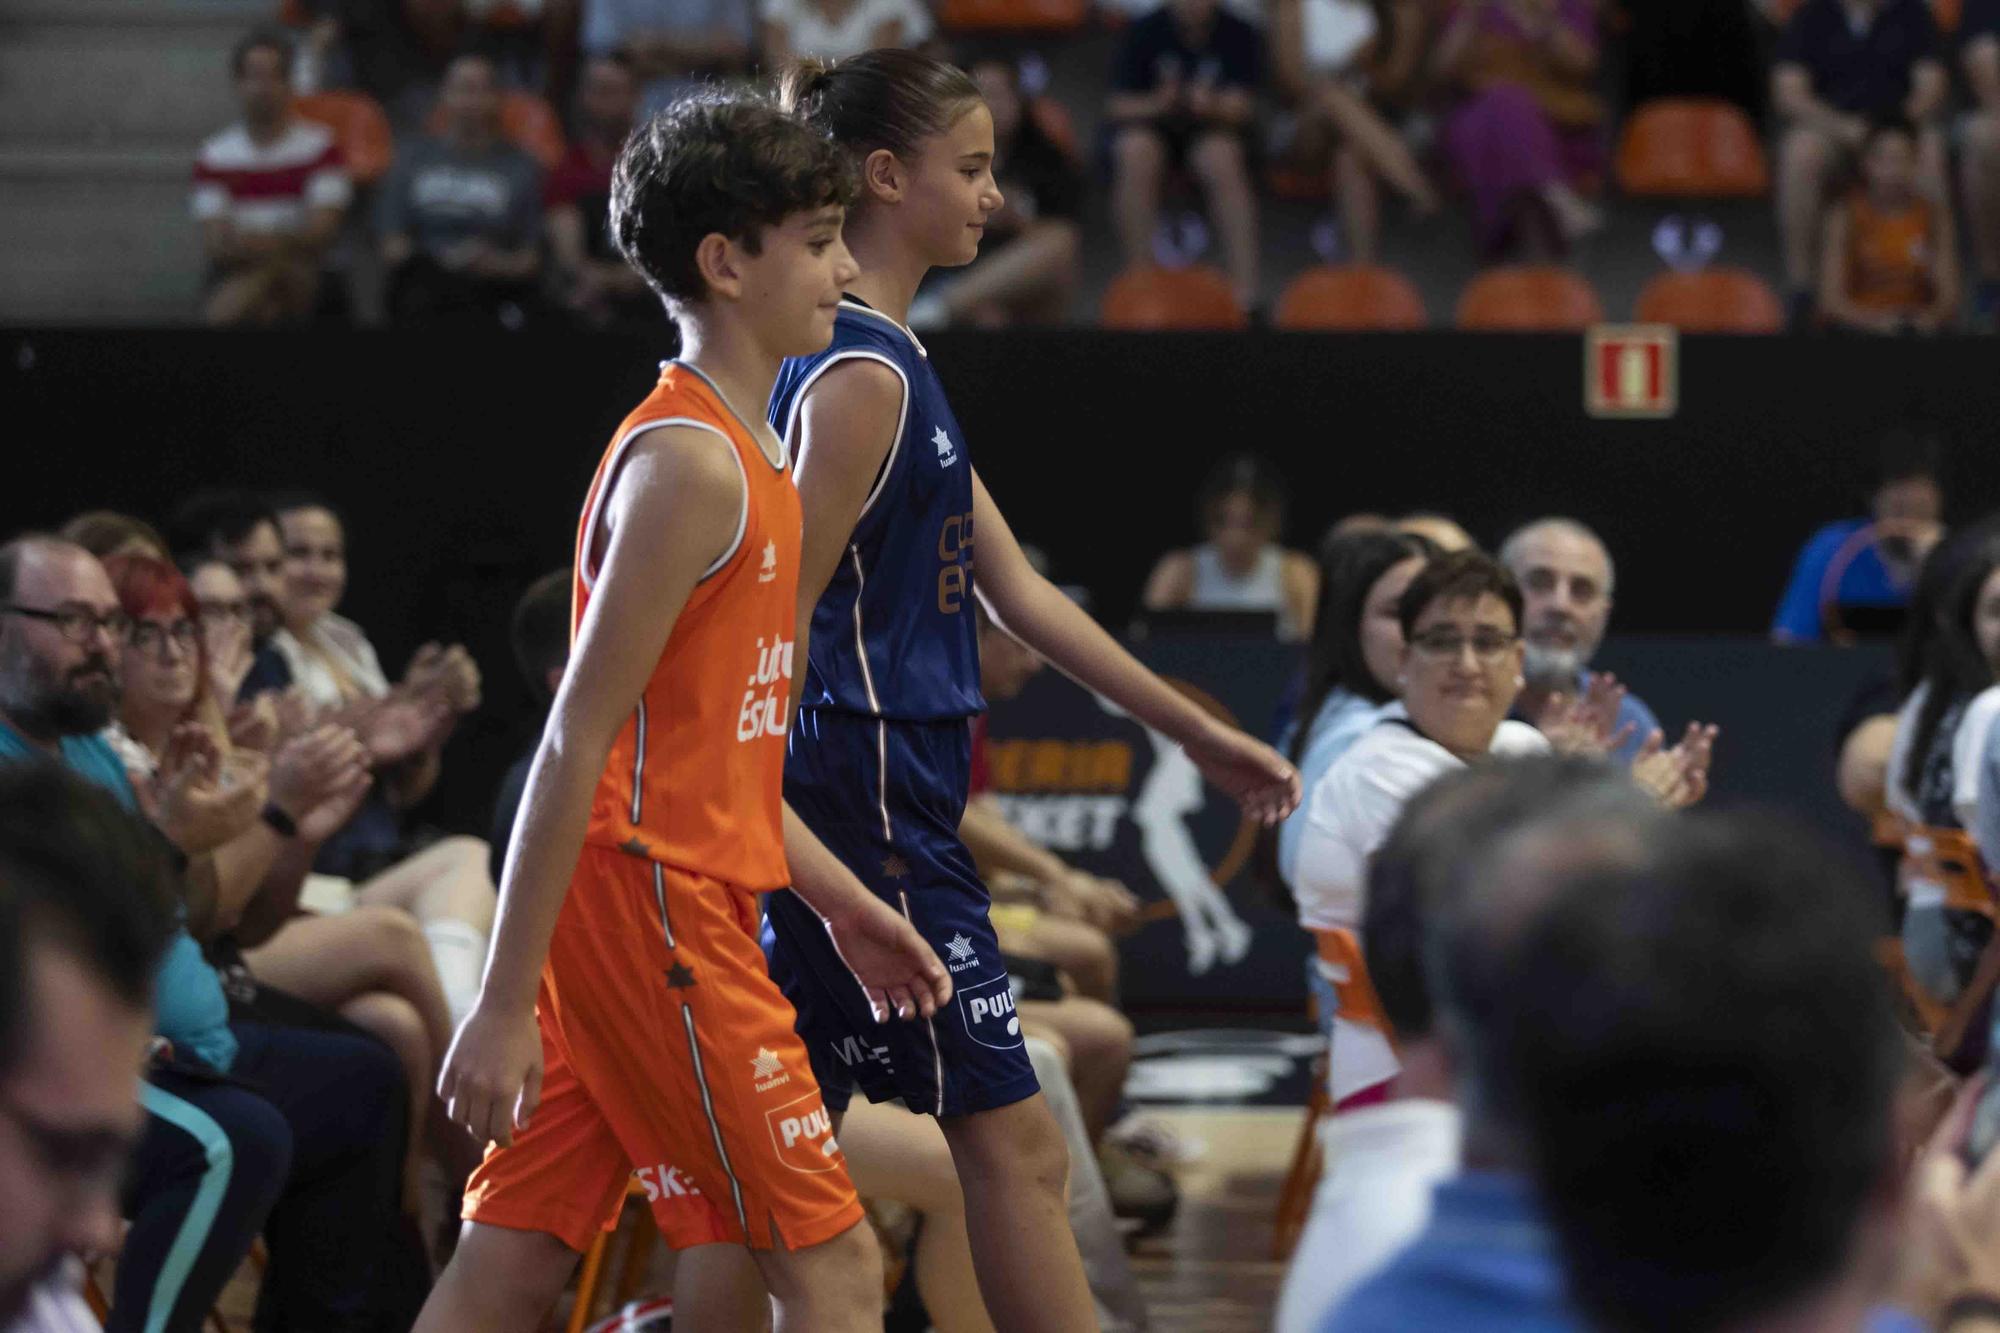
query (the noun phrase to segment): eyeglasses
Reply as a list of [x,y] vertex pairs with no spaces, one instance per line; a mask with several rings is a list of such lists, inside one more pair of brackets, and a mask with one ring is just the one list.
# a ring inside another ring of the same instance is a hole
[[248,600],[208,600],[199,602],[199,610],[203,621],[210,624],[247,623],[250,618],[250,605]]
[[132,1144],[122,1135],[106,1130],[75,1130],[32,1116],[8,1099],[0,1097],[0,1112],[15,1125],[40,1170],[72,1198],[84,1198],[96,1193],[114,1194],[120,1187]]
[[166,644],[170,641],[183,652],[192,652],[198,641],[198,628],[192,620],[183,618],[164,625],[153,621],[141,620],[133,621],[128,631],[127,643],[136,650],[163,656]]
[[1,612],[53,624],[62,637],[75,644],[81,645],[89,643],[96,632],[102,631],[114,639],[123,638],[131,628],[131,618],[120,609],[99,616],[87,607],[71,605],[52,610],[9,604],[0,607]]
[[1468,637],[1454,629],[1438,628],[1413,636],[1410,642],[1412,648],[1421,655],[1436,661],[1457,661],[1469,646],[1476,660],[1490,665],[1506,654],[1518,640],[1518,636],[1491,630],[1482,630]]

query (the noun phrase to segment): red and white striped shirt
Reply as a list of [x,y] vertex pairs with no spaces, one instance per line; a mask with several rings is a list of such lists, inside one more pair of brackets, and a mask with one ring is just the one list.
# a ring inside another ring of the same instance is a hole
[[240,124],[211,137],[201,148],[194,170],[192,212],[199,221],[226,219],[243,231],[270,233],[300,230],[310,210],[347,206],[353,191],[338,144],[327,126],[295,117],[275,141],[261,145],[253,142],[246,128]]

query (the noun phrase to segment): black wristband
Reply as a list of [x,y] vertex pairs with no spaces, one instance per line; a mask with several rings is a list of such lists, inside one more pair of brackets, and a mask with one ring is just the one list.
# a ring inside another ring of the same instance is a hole
[[1948,1330],[1962,1321],[1982,1320],[2000,1324],[2000,1298],[1985,1292],[1968,1292],[1955,1297],[1946,1305],[1940,1316],[1937,1326],[1939,1330]]
[[296,838],[299,832],[297,824],[290,815],[273,801],[264,807],[260,817],[266,824],[281,836],[288,839]]

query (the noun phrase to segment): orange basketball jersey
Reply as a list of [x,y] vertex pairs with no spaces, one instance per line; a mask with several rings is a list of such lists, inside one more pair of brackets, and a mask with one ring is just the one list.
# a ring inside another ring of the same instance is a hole
[[1930,266],[1935,224],[1931,204],[1919,198],[1900,211],[1886,212],[1877,209],[1859,192],[1849,201],[1848,292],[1855,304],[1872,310],[1919,311],[1933,300]]
[[655,389],[622,424],[601,461],[584,506],[577,547],[572,623],[581,625],[602,556],[597,529],[603,499],[633,441],[652,428],[670,425],[710,431],[728,443],[744,477],[745,493],[735,541],[694,588],[634,711],[617,738],[595,792],[586,840],[761,892],[790,882],[782,845],[782,793],[802,519],[786,455],[774,466],[759,442],[757,430],[735,413],[713,382],[685,362],[668,362]]

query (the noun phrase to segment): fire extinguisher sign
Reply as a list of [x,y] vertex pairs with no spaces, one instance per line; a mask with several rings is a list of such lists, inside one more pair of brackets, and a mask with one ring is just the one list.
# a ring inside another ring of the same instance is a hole
[[1600,325],[1590,328],[1584,342],[1584,395],[1586,412],[1595,418],[1664,418],[1674,415],[1678,401],[1678,333],[1671,325]]

